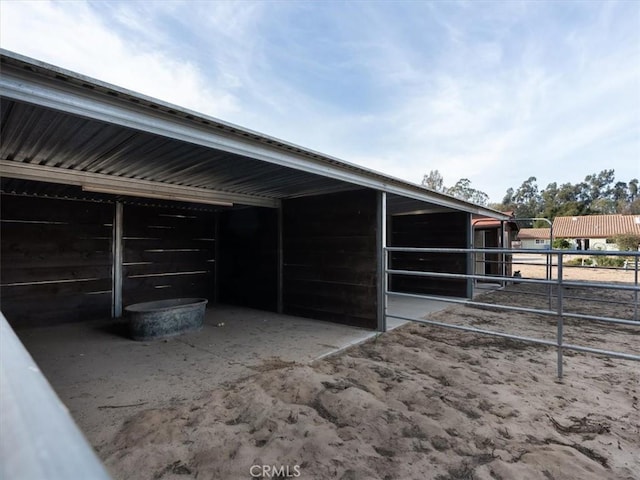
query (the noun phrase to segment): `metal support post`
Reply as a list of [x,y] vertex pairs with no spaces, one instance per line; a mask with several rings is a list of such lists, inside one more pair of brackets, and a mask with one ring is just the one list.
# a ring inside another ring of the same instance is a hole
[[557,295],[558,299],[557,312],[557,370],[558,379],[562,380],[563,374],[563,296],[563,261],[562,254],[561,251],[558,255],[558,274],[557,285],[558,291]]
[[639,259],[638,255],[635,256],[634,275],[634,284],[636,288],[634,292],[634,320],[637,321],[639,320],[638,313],[638,293],[639,271]]
[[[474,248],[474,232],[472,224],[472,214],[467,214],[467,220],[466,224],[467,232],[466,248],[470,249]],[[474,271],[475,259],[475,253],[471,252],[466,252],[466,275],[473,275]],[[473,299],[474,291],[474,279],[468,277],[467,282],[467,298]]]
[[215,223],[214,228],[214,288],[213,295],[214,303],[218,304],[219,298],[219,257],[220,259],[219,251],[220,253],[219,224],[220,212],[216,210],[214,220]]
[[114,214],[112,228],[112,318],[118,318],[122,316],[123,304],[122,292],[123,286],[123,206],[122,202],[116,201],[114,208]]
[[386,271],[388,267],[387,253],[387,203],[386,192],[377,191],[377,257],[378,261],[377,272],[377,330],[384,333],[387,329],[387,296],[388,284]]
[[283,246],[283,216],[282,203],[277,210],[277,226],[278,230],[277,247],[278,266],[277,275],[277,313],[281,314],[284,312],[283,299],[283,281],[284,269]]

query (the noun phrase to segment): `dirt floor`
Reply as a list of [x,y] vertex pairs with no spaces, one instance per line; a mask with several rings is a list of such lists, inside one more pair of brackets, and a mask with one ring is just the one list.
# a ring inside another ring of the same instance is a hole
[[[308,364],[287,363],[276,356],[256,367],[256,374],[243,380],[227,383],[194,401],[144,411],[129,418],[112,438],[95,447],[115,478],[168,479],[247,479],[260,472],[271,474],[252,478],[353,479],[637,479],[640,471],[640,364],[570,351],[564,355],[564,380],[556,379],[556,349],[424,325],[409,324],[334,356]],[[556,318],[529,314],[456,306],[427,317],[434,320],[542,338],[555,339]],[[640,326],[605,325],[567,319],[567,342],[640,355]],[[612,317],[627,318],[634,310],[632,293],[606,290],[591,293],[573,288],[567,300],[575,311],[597,312]],[[517,284],[479,298],[487,303],[548,304],[546,287]],[[605,298],[618,303],[586,302],[585,298]]]

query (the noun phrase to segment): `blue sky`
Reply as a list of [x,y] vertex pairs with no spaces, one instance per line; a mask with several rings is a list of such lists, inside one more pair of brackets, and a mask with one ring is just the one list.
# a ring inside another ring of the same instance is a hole
[[540,188],[553,181],[577,183],[588,174],[614,167],[617,181],[640,177],[640,1],[528,2],[441,2],[268,2],[134,2],[61,2],[0,0],[0,43],[1,47],[226,120],[417,184],[432,168],[441,171],[448,186],[464,176],[498,202],[509,186],[516,188],[530,176],[537,176]]

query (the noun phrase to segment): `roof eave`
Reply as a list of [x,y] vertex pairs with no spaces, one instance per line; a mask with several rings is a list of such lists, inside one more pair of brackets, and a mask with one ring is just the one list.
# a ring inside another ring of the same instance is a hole
[[357,185],[403,196],[453,209],[486,216],[501,220],[508,220],[509,216],[495,210],[428,189],[424,187],[372,170],[266,135],[166,102],[161,101],[138,93],[9,51],[0,49],[3,66],[3,74],[0,80],[0,93],[5,97],[36,104],[88,118],[96,119],[220,150],[247,156],[275,164],[343,181]]

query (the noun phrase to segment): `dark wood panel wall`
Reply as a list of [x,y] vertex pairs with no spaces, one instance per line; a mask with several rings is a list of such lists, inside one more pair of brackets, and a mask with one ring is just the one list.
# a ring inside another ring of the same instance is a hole
[[[467,248],[470,225],[470,215],[462,212],[393,216],[391,220],[389,245],[398,247]],[[390,256],[391,269],[438,272],[443,273],[467,273],[467,254],[421,253],[392,252]],[[467,297],[467,280],[392,275],[390,281],[390,290],[399,292],[462,297]]]
[[194,211],[155,207],[124,205],[123,218],[123,305],[169,298],[190,297],[201,297],[214,301],[215,245],[215,214],[211,212]]
[[377,205],[376,192],[367,190],[286,200],[283,203],[283,311],[288,314],[370,328],[377,328],[377,260],[376,247]]
[[276,311],[278,294],[278,211],[274,209],[255,207],[249,207],[241,209],[224,211],[219,214],[219,250],[218,293],[220,302],[271,311]]
[[1,232],[0,287],[1,310],[14,328],[41,326],[110,316],[112,294],[111,265],[113,204],[68,200],[2,195],[0,221]]

